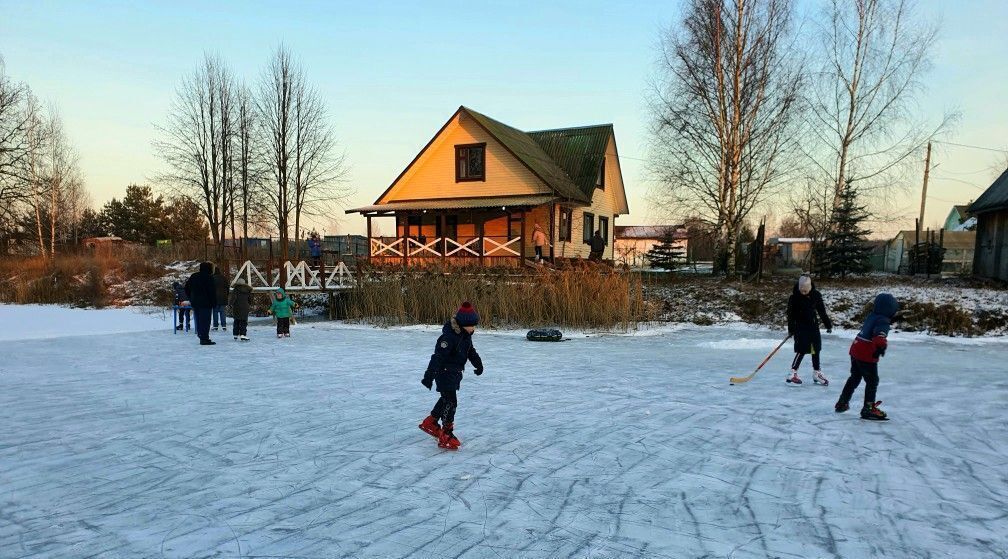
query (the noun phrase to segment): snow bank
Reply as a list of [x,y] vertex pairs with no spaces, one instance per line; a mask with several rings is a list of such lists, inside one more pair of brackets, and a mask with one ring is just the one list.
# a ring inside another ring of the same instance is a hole
[[0,322],[6,326],[0,330],[0,341],[56,338],[70,336],[79,336],[124,333],[163,330],[170,334],[172,326],[171,316],[167,311],[136,307],[129,308],[83,309],[70,308],[53,305],[0,305]]

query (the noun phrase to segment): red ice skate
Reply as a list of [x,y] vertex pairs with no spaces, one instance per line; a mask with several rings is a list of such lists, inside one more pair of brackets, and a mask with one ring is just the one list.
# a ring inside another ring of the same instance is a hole
[[453,423],[446,423],[441,431],[438,441],[438,447],[449,450],[456,450],[461,446],[461,442],[453,433]]
[[427,416],[418,427],[423,431],[436,439],[440,438],[442,431],[437,419],[432,416]]

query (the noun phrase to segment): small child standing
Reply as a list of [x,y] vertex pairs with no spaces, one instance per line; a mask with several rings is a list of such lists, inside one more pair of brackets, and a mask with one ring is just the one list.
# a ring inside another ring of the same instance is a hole
[[178,309],[178,323],[175,330],[182,331],[184,326],[184,330],[188,332],[190,330],[191,318],[191,305],[189,301],[184,287],[181,282],[175,281],[172,285],[174,296],[174,304]]
[[887,415],[877,407],[883,402],[875,400],[877,387],[879,382],[878,363],[887,350],[887,337],[893,318],[899,309],[899,304],[891,294],[881,293],[875,298],[872,312],[866,319],[851,346],[849,352],[851,359],[851,373],[835,406],[835,411],[841,413],[849,410],[849,401],[863,378],[865,382],[864,405],[860,414],[862,419],[875,420],[888,420]]
[[787,379],[788,383],[802,384],[802,380],[798,377],[798,369],[805,354],[811,354],[814,373],[813,381],[828,387],[828,379],[821,373],[820,356],[822,344],[818,317],[825,324],[827,333],[832,333],[832,323],[827,314],[821,294],[815,287],[810,275],[801,275],[795,285],[787,306],[788,333],[794,337],[794,348],[795,356],[791,368],[792,375]]
[[483,373],[483,365],[480,357],[473,346],[472,336],[479,321],[479,316],[475,308],[468,302],[464,302],[452,318],[443,327],[441,336],[438,338],[435,349],[421,383],[430,390],[435,380],[440,397],[428,417],[418,427],[438,439],[438,447],[455,451],[462,445],[454,433],[454,418],[457,407],[457,392],[460,386],[466,361],[471,362],[474,368],[474,374],[478,376]]
[[271,303],[270,313],[276,318],[277,324],[277,338],[290,337],[290,326],[292,314],[295,305],[282,288],[278,288],[274,293]]
[[253,290],[246,282],[244,278],[238,278],[232,288],[229,302],[232,312],[233,335],[235,340],[249,341],[247,334],[248,318],[251,309],[252,303]]

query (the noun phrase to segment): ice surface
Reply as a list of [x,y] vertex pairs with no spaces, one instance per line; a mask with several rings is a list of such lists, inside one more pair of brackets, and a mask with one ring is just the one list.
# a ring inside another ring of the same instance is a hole
[[40,332],[22,308],[0,307],[6,339],[0,346],[0,557],[355,557],[481,558],[746,557],[1004,557],[1008,548],[1008,391],[1007,344],[956,345],[933,339],[893,343],[881,366],[880,396],[893,421],[874,423],[831,411],[847,366],[848,334],[824,336],[823,364],[834,385],[791,387],[783,382],[791,355],[789,344],[747,385],[728,386],[728,376],[748,374],[784,334],[755,328],[683,328],[641,336],[580,336],[564,343],[531,343],[511,334],[476,333],[487,374],[463,380],[456,428],[464,447],[457,453],[442,451],[417,426],[437,397],[418,383],[436,338],[432,328],[387,330],[302,322],[292,328],[293,338],[277,341],[268,326],[252,326],[250,344],[217,335],[218,346],[199,347],[194,338],[135,323],[124,333],[125,315],[65,310],[65,338],[36,340]]

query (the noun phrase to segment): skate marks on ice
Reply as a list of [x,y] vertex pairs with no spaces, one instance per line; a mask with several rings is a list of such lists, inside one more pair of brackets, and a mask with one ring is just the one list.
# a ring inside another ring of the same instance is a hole
[[[227,340],[209,350],[164,335],[97,336],[59,342],[33,341],[6,347],[8,374],[0,379],[0,422],[8,431],[0,442],[0,548],[25,557],[646,557],[1000,557],[1008,544],[1005,401],[1007,387],[995,372],[1006,348],[970,348],[973,361],[966,367],[946,348],[914,347],[914,356],[891,351],[884,362],[880,394],[894,420],[879,426],[831,410],[844,375],[834,374],[829,389],[783,391],[783,374],[775,362],[742,389],[727,386],[722,375],[766,354],[740,331],[709,347],[709,333],[684,331],[665,338],[592,338],[546,347],[481,332],[476,341],[488,374],[463,380],[456,428],[464,444],[458,453],[443,452],[416,426],[436,398],[418,384],[434,340],[430,332],[295,328],[292,340],[272,341],[268,328],[253,328],[256,349]],[[823,361],[830,372],[845,349],[827,337]],[[920,370],[919,362],[933,363],[934,371]],[[956,358],[958,374],[945,374]]]

